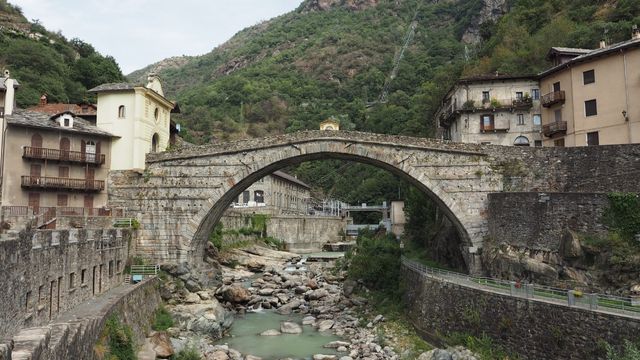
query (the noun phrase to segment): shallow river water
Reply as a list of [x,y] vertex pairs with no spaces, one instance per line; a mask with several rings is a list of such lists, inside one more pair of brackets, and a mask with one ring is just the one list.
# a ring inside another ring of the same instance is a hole
[[340,340],[337,336],[327,333],[318,332],[311,326],[303,326],[303,333],[295,335],[291,334],[284,334],[277,336],[259,336],[261,332],[271,329],[279,330],[281,321],[291,321],[301,324],[302,316],[297,314],[287,315],[280,315],[271,311],[264,310],[257,312],[253,312],[237,316],[231,329],[230,335],[220,340],[217,344],[224,344],[243,353],[258,356],[264,359],[297,358],[311,359],[314,354],[338,354],[332,349],[322,348],[329,342]]

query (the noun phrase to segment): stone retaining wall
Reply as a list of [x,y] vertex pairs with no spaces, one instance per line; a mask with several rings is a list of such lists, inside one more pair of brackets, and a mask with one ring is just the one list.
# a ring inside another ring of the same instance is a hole
[[95,347],[99,340],[108,318],[114,314],[123,323],[131,327],[134,338],[134,348],[142,345],[144,341],[144,336],[149,333],[151,324],[154,318],[153,314],[160,304],[161,300],[158,289],[158,282],[157,277],[136,285],[124,285],[113,291],[107,297],[86,303],[74,310],[73,314],[68,314],[46,326],[23,330],[13,338],[13,349],[10,360],[57,360],[80,359],[86,360],[101,359],[102,355]]
[[510,352],[519,354],[521,359],[605,359],[599,344],[604,341],[616,346],[622,345],[625,339],[635,340],[640,332],[640,320],[620,315],[597,312],[538,301],[523,299],[467,287],[430,278],[403,267],[403,275],[406,286],[405,299],[407,306],[408,317],[425,337],[442,340],[446,336],[456,332],[478,336],[486,334],[492,338],[495,343],[503,346]]
[[[325,243],[339,241],[339,231],[344,229],[346,225],[345,220],[339,217],[292,216],[282,215],[268,217],[266,227],[268,236],[284,241],[287,250],[294,252],[311,252],[320,251]],[[237,229],[251,227],[251,216],[236,214],[226,214],[220,219],[225,229]],[[246,238],[241,236],[238,239],[242,240]]]
[[609,205],[608,195],[601,193],[495,193],[488,196],[489,204],[489,215],[488,219],[489,235],[494,242],[498,244],[503,243],[522,248],[558,251],[564,235],[567,229],[583,234],[596,235],[606,235],[607,229],[602,222],[603,213]]
[[124,229],[88,230],[82,228],[71,230],[32,230],[19,232],[17,239],[0,242],[0,305],[0,343],[21,328],[37,326],[47,323],[61,313],[73,308],[79,304],[122,283],[124,277],[123,272],[128,256],[132,232]]

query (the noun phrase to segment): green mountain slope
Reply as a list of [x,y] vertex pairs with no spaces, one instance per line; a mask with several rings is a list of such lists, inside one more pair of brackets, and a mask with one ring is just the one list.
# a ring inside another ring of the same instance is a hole
[[16,96],[19,107],[37,104],[41,95],[46,93],[50,102],[66,102],[77,103],[88,97],[86,90],[102,83],[122,80],[124,78],[116,62],[112,57],[99,54],[92,46],[78,39],[67,40],[62,34],[48,31],[38,22],[30,22],[23,16],[19,7],[9,4],[4,0],[0,0],[0,68],[9,68],[12,77],[18,79],[22,86]]

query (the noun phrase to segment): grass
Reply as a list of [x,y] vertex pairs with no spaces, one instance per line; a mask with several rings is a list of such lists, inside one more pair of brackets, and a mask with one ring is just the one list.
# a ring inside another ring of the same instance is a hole
[[196,348],[192,346],[188,346],[181,350],[176,354],[172,356],[171,360],[201,360],[202,358],[200,354]]
[[479,360],[514,360],[519,358],[516,356],[508,354],[501,346],[494,344],[492,339],[484,333],[481,337],[476,337],[468,334],[455,332],[446,336],[445,341],[448,345],[453,346],[460,345],[465,347],[470,350],[479,357]]
[[171,315],[164,306],[160,306],[155,312],[155,319],[152,325],[152,329],[156,331],[165,331],[174,325],[174,321]]

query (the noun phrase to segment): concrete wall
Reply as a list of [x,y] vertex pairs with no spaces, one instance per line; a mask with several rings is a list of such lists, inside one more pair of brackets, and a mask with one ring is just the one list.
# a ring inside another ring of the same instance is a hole
[[128,257],[128,248],[131,237],[130,231],[122,229],[96,230],[52,230],[22,231],[17,239],[0,242],[0,304],[0,340],[12,334],[20,328],[43,325],[60,313],[70,309],[79,304],[122,283],[124,275],[122,274]]
[[[286,216],[281,215],[279,216],[269,216],[267,223],[267,235],[283,241],[286,245],[287,250],[295,252],[311,252],[320,251],[325,243],[339,241],[339,231],[345,229],[346,221],[339,217],[320,217]],[[251,223],[250,216],[245,216],[233,214],[226,214],[222,217],[221,221],[225,229],[237,229],[249,227]],[[247,240],[243,237],[238,237],[238,241]]]
[[407,305],[408,317],[425,337],[436,340],[454,332],[469,334],[476,336],[487,334],[498,344],[503,346],[509,351],[520,355],[521,359],[604,359],[603,353],[598,349],[601,340],[617,346],[622,345],[624,339],[635,340],[640,329],[640,320],[619,315],[590,311],[582,309],[513,297],[475,289],[426,277],[414,271],[403,268],[403,274],[406,287],[405,298]]
[[607,231],[606,227],[602,222],[602,216],[609,203],[607,195],[599,193],[496,193],[489,195],[489,235],[493,241],[530,249],[542,249],[552,251],[558,251],[563,237],[567,229],[583,234],[596,235],[605,235]]

